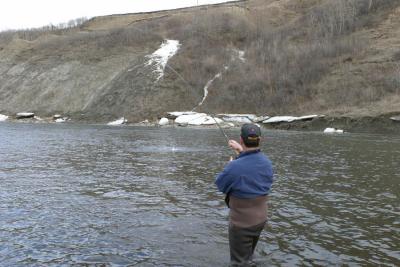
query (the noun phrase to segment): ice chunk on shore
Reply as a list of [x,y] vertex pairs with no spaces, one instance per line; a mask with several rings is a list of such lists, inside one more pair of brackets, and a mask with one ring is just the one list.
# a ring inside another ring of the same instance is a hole
[[331,128],[326,128],[324,131],[324,133],[334,133],[343,134],[344,132],[345,131],[341,129]]
[[17,119],[32,118],[36,115],[35,114],[30,112],[19,112],[21,113],[17,113],[16,116]]
[[272,117],[262,122],[265,123],[271,123],[288,122],[292,122],[297,120],[298,118],[299,117],[289,116],[274,116],[276,117]]
[[266,116],[261,116],[257,117],[254,119],[251,120],[256,123],[261,123],[266,120],[270,118],[271,117],[264,115]]
[[168,118],[161,118],[158,123],[160,126],[164,126],[169,124],[169,122]]
[[163,77],[164,75],[164,71],[170,58],[171,58],[176,54],[179,49],[181,45],[178,40],[168,40],[168,39],[163,42],[158,50],[157,50],[152,54],[146,57],[150,59],[149,60],[147,64],[148,66],[153,65],[155,65],[156,69],[155,68],[154,72],[158,73],[157,81]]
[[107,125],[111,126],[115,126],[124,124],[128,121],[123,117],[119,119],[108,123]]
[[195,126],[206,125],[212,125],[223,122],[220,118],[215,118],[204,113],[194,113],[196,114],[182,115],[180,116],[175,119],[175,123],[183,125],[191,125]]
[[195,113],[193,114],[186,114],[179,116],[175,119],[175,123],[180,124],[189,124],[193,122],[197,122],[200,119],[207,116],[207,114],[203,113]]
[[0,122],[3,122],[7,120],[8,118],[8,116],[1,114],[0,115]]
[[257,116],[253,114],[218,114],[218,116],[222,117],[222,118],[224,121],[242,123],[250,123],[254,122],[257,118]]
[[204,119],[204,121],[200,124],[203,125],[214,125],[218,123],[219,124],[223,123],[223,119],[222,121],[221,119],[210,116],[206,116]]
[[307,115],[305,116],[298,117],[292,116],[278,116],[272,117],[268,119],[263,121],[263,123],[273,123],[288,122],[301,121],[312,120],[313,118],[320,117],[319,115]]
[[171,119],[176,119],[178,117],[182,115],[192,115],[197,114],[197,112],[191,111],[185,111],[183,112],[169,112],[167,113],[168,117],[173,118]]
[[218,123],[218,124],[223,122],[221,119],[206,115],[207,116],[199,117],[197,118],[188,122],[189,125],[199,126],[202,125],[214,125]]
[[311,120],[318,117],[324,117],[320,115],[308,115],[299,117],[298,116],[298,120],[304,120],[302,121],[307,120]]
[[390,118],[391,120],[396,122],[400,122],[400,116],[395,116]]
[[63,117],[65,118],[59,118],[54,121],[57,123],[63,123],[67,121],[69,119],[67,118]]

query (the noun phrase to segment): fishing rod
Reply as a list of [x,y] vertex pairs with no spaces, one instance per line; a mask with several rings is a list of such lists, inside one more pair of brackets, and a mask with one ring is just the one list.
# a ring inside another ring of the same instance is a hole
[[[180,79],[193,91],[194,88],[188,83],[184,77],[179,73],[172,67],[167,63],[166,62],[165,67],[166,67],[172,71],[172,72],[176,74],[179,79]],[[230,140],[228,136],[222,128],[221,126],[215,118],[214,116],[211,116],[215,122],[219,129],[222,134],[227,142]],[[135,29],[138,30],[142,32],[144,32],[144,31],[138,28]],[[199,106],[197,106],[193,108],[192,111],[193,111]],[[211,115],[213,115],[212,113]]]
[[[172,67],[167,63],[166,62],[165,66],[175,73],[189,88],[193,90],[194,89],[186,80]],[[222,134],[227,142],[230,140],[228,136],[222,128],[221,126],[215,118],[214,116],[211,116],[215,122],[219,129]],[[144,32],[143,30],[139,28],[134,28],[137,30]],[[199,106],[196,106],[196,107],[191,110],[193,111]],[[211,115],[213,115],[212,113]]]
[[226,133],[225,132],[222,128],[221,126],[217,121],[214,116],[211,116],[215,122],[222,134],[225,138],[228,144],[229,143],[229,139],[230,140]]
[[[210,114],[212,118],[215,122],[221,133],[224,137],[227,142],[228,144],[230,139],[228,136],[221,126],[213,115],[214,114]],[[179,73],[173,68],[168,64],[164,65],[167,67],[175,73],[189,88],[193,90],[194,89]],[[194,112],[198,107],[199,106],[197,106],[190,110]]]

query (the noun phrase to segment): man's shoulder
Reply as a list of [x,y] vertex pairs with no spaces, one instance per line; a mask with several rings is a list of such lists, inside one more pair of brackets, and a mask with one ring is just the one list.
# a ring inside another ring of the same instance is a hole
[[241,170],[246,166],[249,165],[241,158],[240,158],[230,161],[226,167],[226,169],[228,172],[235,173]]
[[264,154],[266,153],[261,152],[260,151],[259,156],[268,161],[271,162],[270,157],[269,159],[268,155]]
[[252,154],[250,158],[253,157],[258,158],[264,160],[270,161],[269,157],[263,152],[261,150],[260,152]]
[[240,159],[236,159],[231,161],[227,164],[226,168],[230,169],[234,169],[241,165]]

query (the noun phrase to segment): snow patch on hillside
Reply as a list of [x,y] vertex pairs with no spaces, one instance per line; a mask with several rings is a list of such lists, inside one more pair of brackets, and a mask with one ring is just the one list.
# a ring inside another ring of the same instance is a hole
[[210,80],[208,81],[203,89],[204,93],[203,97],[201,101],[195,108],[195,109],[203,104],[207,97],[209,92],[208,90],[210,86],[211,86],[214,81],[222,76],[223,72],[227,71],[229,68],[228,66],[224,66],[224,70],[217,74]]
[[245,61],[246,63],[245,52],[246,51],[235,49],[232,50],[233,52],[234,59],[233,57],[234,60],[235,58],[240,60],[240,61],[244,63]]
[[215,75],[213,79],[209,80],[203,90],[204,90],[204,95],[202,100],[201,101],[198,105],[199,106],[201,106],[204,102],[206,99],[208,95],[208,89],[211,85],[216,79],[221,77],[222,73],[219,73]]
[[153,53],[153,54],[147,56],[148,59],[149,57],[149,61],[147,62],[147,66],[154,66],[155,68],[154,72],[158,73],[157,81],[161,79],[164,75],[164,71],[170,58],[171,58],[176,54],[179,49],[181,45],[179,41],[177,40],[170,40],[166,39],[161,45],[160,48]]

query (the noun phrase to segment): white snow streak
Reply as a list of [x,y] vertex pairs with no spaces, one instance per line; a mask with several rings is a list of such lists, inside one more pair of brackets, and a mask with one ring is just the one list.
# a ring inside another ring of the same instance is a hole
[[152,54],[147,56],[149,60],[146,66],[155,65],[156,69],[155,68],[154,72],[158,73],[157,81],[161,79],[164,75],[164,71],[167,64],[170,58],[171,58],[176,54],[179,49],[181,45],[178,40],[165,40],[161,45],[159,49],[157,50]]
[[240,60],[240,61],[244,63],[246,61],[245,56],[245,52],[243,50],[233,49],[232,50],[232,51],[234,55],[233,54],[233,59],[231,60],[234,60],[236,58]]
[[213,79],[209,80],[203,90],[204,90],[204,95],[202,100],[201,101],[198,105],[199,106],[201,106],[204,102],[206,99],[208,95],[208,89],[211,85],[216,79],[221,77],[222,73],[219,73],[215,75]]

